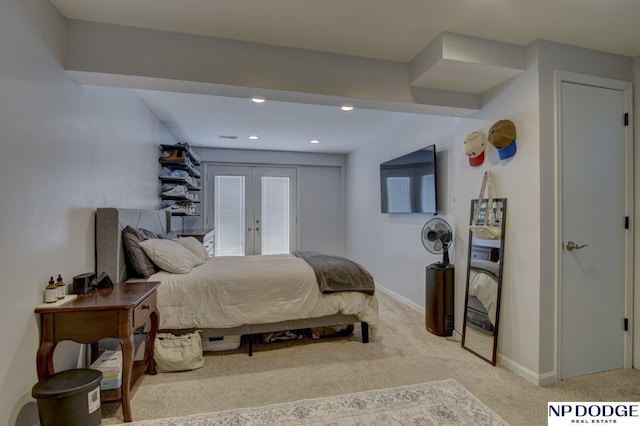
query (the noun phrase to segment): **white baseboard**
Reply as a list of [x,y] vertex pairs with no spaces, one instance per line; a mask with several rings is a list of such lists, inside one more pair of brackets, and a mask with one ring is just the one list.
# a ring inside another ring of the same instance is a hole
[[538,384],[541,385],[547,385],[555,383],[559,381],[559,379],[556,373],[557,372],[547,372],[549,373],[539,374],[538,377],[539,377]]
[[538,385],[548,385],[557,382],[557,376],[555,372],[551,372],[539,374],[517,363],[504,355],[498,354],[497,365],[513,372],[519,376],[532,383]]
[[387,288],[376,283],[376,289],[381,291],[387,294],[400,302],[401,302],[413,309],[424,315],[425,313],[425,308],[397,293]]
[[[551,372],[539,374],[525,367],[505,356],[498,354],[497,365],[513,372],[519,376],[532,383],[538,385],[546,385],[554,383],[558,381],[556,372]],[[387,288],[376,283],[376,289],[381,291],[418,312],[424,315],[425,313],[425,308],[397,293]],[[462,338],[461,333],[457,330],[453,331],[455,337]]]
[[[376,289],[381,291],[390,296],[396,300],[406,305],[412,309],[418,312],[424,316],[425,314],[425,308],[422,306],[387,288],[376,283]],[[462,336],[459,330],[454,329],[452,337],[457,340],[461,340]]]

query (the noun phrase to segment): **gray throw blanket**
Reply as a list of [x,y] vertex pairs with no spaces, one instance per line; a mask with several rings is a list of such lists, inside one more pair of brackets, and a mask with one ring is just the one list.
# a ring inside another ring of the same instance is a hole
[[311,266],[315,273],[321,293],[330,293],[344,291],[355,291],[362,292],[373,295],[375,290],[374,280],[368,271],[367,271],[360,265],[348,259],[340,257],[327,255],[318,252],[310,251],[295,251],[294,255],[303,259]]

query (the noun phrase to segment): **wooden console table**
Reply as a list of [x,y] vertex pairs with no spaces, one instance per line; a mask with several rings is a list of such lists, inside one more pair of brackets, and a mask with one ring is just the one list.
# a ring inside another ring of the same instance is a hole
[[[132,421],[130,402],[130,391],[136,380],[148,370],[149,374],[156,374],[155,364],[153,360],[153,348],[159,322],[156,299],[157,282],[115,283],[113,288],[96,289],[60,306],[50,307],[40,305],[34,312],[41,314],[42,326],[40,347],[37,353],[37,371],[39,381],[54,374],[53,355],[56,344],[64,339],[86,344],[93,344],[103,338],[110,337],[119,339],[123,356],[122,386],[117,389],[101,391],[101,399],[103,403],[122,402],[124,420],[128,422]],[[149,320],[151,323],[150,334],[146,349],[146,360],[134,362],[134,330],[144,326]],[[98,355],[92,354],[94,358]]]

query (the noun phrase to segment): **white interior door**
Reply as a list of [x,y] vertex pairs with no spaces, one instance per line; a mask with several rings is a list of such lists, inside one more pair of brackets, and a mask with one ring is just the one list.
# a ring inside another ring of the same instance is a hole
[[208,213],[208,223],[213,223],[215,231],[215,256],[233,256],[289,253],[296,249],[297,197],[297,172],[296,168],[244,166],[213,166],[208,174],[208,187],[211,188],[210,196],[213,201]]
[[625,90],[561,81],[559,85],[560,126],[559,141],[561,164],[561,215],[560,220],[562,244],[559,290],[559,378],[566,378],[625,367],[630,345],[625,327],[627,288],[631,288],[630,277],[631,239],[625,218],[631,215],[631,172],[627,159],[631,154],[624,124],[624,114],[628,112]]

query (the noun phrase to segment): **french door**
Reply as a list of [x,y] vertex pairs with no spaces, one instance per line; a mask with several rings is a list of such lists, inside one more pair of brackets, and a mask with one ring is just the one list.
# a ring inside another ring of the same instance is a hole
[[208,190],[212,204],[208,210],[208,223],[213,223],[215,231],[215,256],[233,256],[289,253],[296,250],[297,196],[297,169],[288,167],[232,166],[218,166],[214,165],[208,174]]

